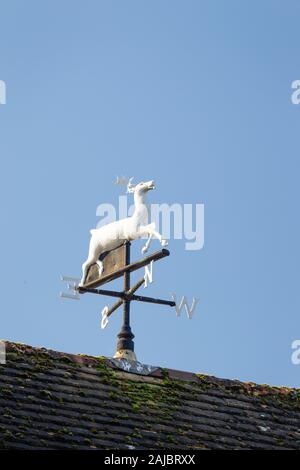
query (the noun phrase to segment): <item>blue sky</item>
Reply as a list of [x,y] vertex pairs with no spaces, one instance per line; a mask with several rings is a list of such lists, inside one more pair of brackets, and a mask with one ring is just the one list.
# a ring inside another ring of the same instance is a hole
[[300,78],[299,39],[299,3],[295,1],[261,0],[120,1],[1,1],[0,55],[0,78],[7,84],[7,105],[0,105],[1,207],[2,228],[1,247],[1,338],[68,352],[113,356],[122,313],[115,313],[106,331],[99,328],[101,310],[110,300],[86,295],[78,302],[59,299],[61,274],[78,276],[87,253],[90,229],[97,224],[96,207],[103,202],[117,203],[123,190],[112,183],[117,175],[134,176],[136,181],[155,178],[158,187],[151,195],[151,202],[205,203],[205,248],[199,252],[186,251],[182,240],[170,240],[171,257],[155,265],[154,282],[147,290],[147,295],[169,297],[170,292],[201,299],[192,321],[168,308],[135,303],[132,307],[132,322],[138,359],[145,363],[262,383],[299,386],[299,367],[291,363],[291,342],[300,338],[299,300],[299,143],[300,107],[291,103],[291,82]]

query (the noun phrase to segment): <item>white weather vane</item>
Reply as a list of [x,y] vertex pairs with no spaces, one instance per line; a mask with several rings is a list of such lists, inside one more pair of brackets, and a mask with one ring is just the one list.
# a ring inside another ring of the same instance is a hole
[[[108,324],[110,315],[123,304],[123,325],[118,337],[117,351],[114,357],[128,360],[136,361],[134,350],[133,334],[130,325],[130,305],[132,301],[138,301],[175,307],[176,314],[178,317],[184,308],[190,320],[200,300],[194,297],[190,307],[185,295],[178,303],[176,293],[172,294],[173,300],[166,300],[138,295],[134,294],[143,284],[146,289],[153,281],[153,263],[168,256],[170,253],[165,247],[169,244],[156,229],[155,223],[150,221],[150,213],[147,201],[147,194],[156,187],[153,180],[133,184],[133,178],[117,177],[115,184],[126,185],[128,193],[133,194],[134,200],[134,212],[131,216],[112,222],[90,231],[91,236],[89,245],[88,256],[82,266],[82,276],[80,281],[77,277],[62,276],[61,280],[67,283],[67,292],[62,292],[61,297],[79,300],[81,294],[90,293],[118,298],[113,307],[105,306],[101,313],[101,328],[104,329]],[[130,257],[130,250],[131,242],[141,238],[147,238],[142,250],[142,254],[146,254],[154,237],[160,242],[163,249],[132,263]],[[120,277],[124,278],[124,290],[118,291],[99,289],[99,287]],[[130,274],[144,267],[144,276],[134,286],[130,286]]]
[[132,178],[128,181],[127,190],[129,193],[133,193],[135,206],[133,216],[115,221],[96,229],[90,230],[91,236],[88,257],[82,266],[82,278],[79,286],[84,286],[87,273],[89,269],[93,264],[97,264],[99,271],[99,276],[101,276],[104,268],[103,263],[100,257],[104,253],[112,250],[120,246],[120,241],[132,241],[147,236],[148,240],[142,250],[143,253],[147,253],[152,237],[157,238],[163,247],[167,246],[167,241],[163,239],[160,233],[155,230],[155,223],[149,223],[149,209],[146,200],[147,193],[155,188],[154,181],[141,182],[136,185],[132,185]]

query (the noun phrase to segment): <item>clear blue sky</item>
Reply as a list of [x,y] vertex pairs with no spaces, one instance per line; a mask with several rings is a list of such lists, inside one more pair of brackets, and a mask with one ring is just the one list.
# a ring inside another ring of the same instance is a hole
[[300,107],[291,104],[291,82],[300,78],[300,57],[299,2],[291,0],[145,1],[69,1],[1,1],[0,56],[0,79],[7,83],[7,104],[0,106],[1,206],[1,338],[68,352],[113,356],[122,313],[115,313],[107,330],[99,329],[100,312],[108,299],[85,295],[79,302],[60,300],[60,274],[80,275],[81,265],[87,254],[89,230],[97,224],[96,207],[103,202],[117,203],[121,190],[112,184],[116,175],[135,176],[136,180],[155,178],[158,189],[150,195],[153,202],[205,203],[205,248],[197,252],[186,252],[182,241],[170,241],[171,257],[155,266],[155,282],[146,293],[168,297],[170,292],[200,297],[200,304],[192,321],[166,307],[133,304],[132,322],[138,359],[145,363],[262,383],[299,386],[300,367],[291,364],[291,341],[300,338],[299,255],[300,226],[299,219],[299,143]]

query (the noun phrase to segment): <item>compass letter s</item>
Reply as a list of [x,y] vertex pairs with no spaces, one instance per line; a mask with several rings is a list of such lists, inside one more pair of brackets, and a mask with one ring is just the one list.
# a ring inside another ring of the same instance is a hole
[[101,322],[101,328],[104,329],[105,329],[109,322],[108,319],[107,314],[109,309],[108,306],[105,306],[102,311],[101,313],[102,317]]

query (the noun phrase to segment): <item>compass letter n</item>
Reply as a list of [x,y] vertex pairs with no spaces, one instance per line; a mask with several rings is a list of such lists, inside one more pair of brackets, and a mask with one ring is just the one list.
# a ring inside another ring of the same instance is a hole
[[145,266],[144,283],[144,288],[147,288],[148,286],[148,282],[151,283],[153,282],[153,262],[152,260],[150,264],[150,268],[149,270],[149,266]]

